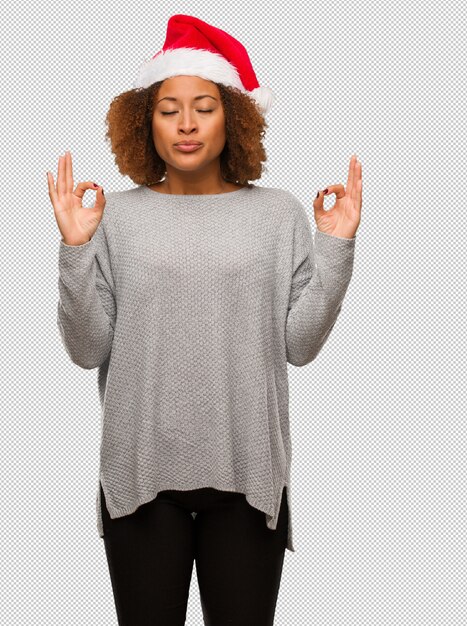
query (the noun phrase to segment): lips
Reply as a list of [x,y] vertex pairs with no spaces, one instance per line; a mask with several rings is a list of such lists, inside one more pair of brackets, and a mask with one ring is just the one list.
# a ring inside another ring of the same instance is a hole
[[197,144],[175,144],[174,147],[178,150],[184,152],[191,152],[196,151],[196,150],[201,148],[203,144],[195,143]]

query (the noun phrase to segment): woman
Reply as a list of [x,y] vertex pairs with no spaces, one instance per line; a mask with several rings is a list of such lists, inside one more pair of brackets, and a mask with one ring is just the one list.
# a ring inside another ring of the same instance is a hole
[[[313,203],[317,228],[314,246],[305,209],[291,192],[249,184],[261,176],[265,153],[261,142],[273,94],[259,85],[244,46],[230,35],[192,16],[171,16],[163,50],[141,68],[136,88],[115,98],[108,113],[108,133],[119,170],[138,185],[131,190],[104,195],[102,187],[88,181],[74,185],[70,152],[59,158],[57,186],[48,172],[49,193],[60,231],[58,327],[70,360],[84,368],[99,368],[98,382],[102,409],[101,463],[96,503],[99,536],[104,538],[119,624],[184,624],[193,565],[195,561],[205,624],[273,625],[285,550],[293,551],[290,499],[291,442],[289,433],[287,363],[302,367],[317,356],[337,320],[352,273],[356,231],[361,217],[361,167],[354,155],[350,162],[347,189],[337,183],[318,193]],[[84,192],[97,188],[96,204],[91,210],[81,206]],[[337,200],[330,212],[323,209],[323,195],[335,192]]]

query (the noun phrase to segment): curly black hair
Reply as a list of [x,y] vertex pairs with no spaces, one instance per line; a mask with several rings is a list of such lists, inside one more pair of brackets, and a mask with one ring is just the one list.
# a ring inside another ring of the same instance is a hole
[[[105,119],[107,128],[105,137],[109,139],[117,167],[122,175],[128,175],[136,185],[150,185],[160,182],[166,174],[166,165],[155,149],[152,133],[152,120],[158,93],[163,81],[159,81],[146,88],[137,88],[121,93],[112,100]],[[227,181],[247,186],[250,181],[261,178],[264,168],[263,164],[266,160],[266,153],[262,143],[268,126],[255,100],[235,87],[229,87],[215,82],[219,90],[224,111],[226,130],[226,142],[220,157],[221,176]]]

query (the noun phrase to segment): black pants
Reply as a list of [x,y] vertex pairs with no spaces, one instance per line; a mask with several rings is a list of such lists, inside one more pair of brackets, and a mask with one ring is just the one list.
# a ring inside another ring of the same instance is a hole
[[288,532],[288,512],[286,490],[284,486],[277,530],[267,528],[264,513],[249,505],[244,494],[221,491],[210,488],[187,491],[161,491],[153,501],[141,505],[133,514],[111,520],[105,504],[105,496],[100,486],[105,549],[108,563],[119,626],[183,626],[185,622],[192,571],[195,562],[205,626],[272,626],[279,589]]

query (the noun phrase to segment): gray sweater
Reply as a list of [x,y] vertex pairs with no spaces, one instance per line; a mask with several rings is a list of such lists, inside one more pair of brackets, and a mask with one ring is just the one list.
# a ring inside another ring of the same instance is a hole
[[[317,229],[313,241],[309,216],[300,201],[290,191],[253,185],[232,192],[212,195],[175,195],[158,193],[142,185],[126,191],[107,193],[103,218],[90,242],[72,247],[59,240],[58,326],[63,345],[72,362],[84,369],[98,368],[97,380],[101,410],[100,479],[111,519],[125,516],[156,497],[160,490],[190,490],[205,487],[243,493],[248,503],[265,514],[265,523],[270,530],[276,530],[283,487],[287,486],[289,517],[287,549],[293,552],[290,486],[291,442],[289,426],[288,365],[304,366],[316,358],[327,339],[339,314],[352,274],[356,236],[350,240],[325,234]],[[96,503],[98,534],[104,537],[98,481]]]

